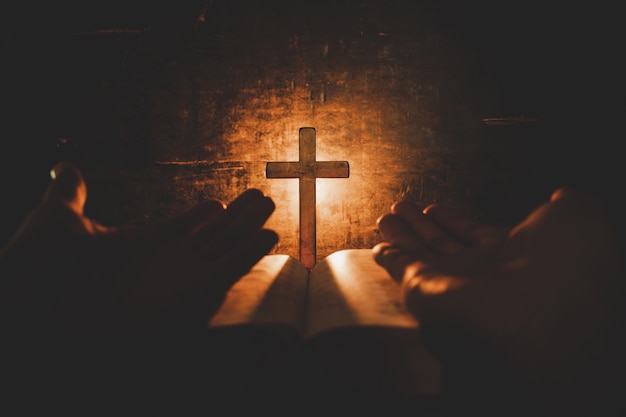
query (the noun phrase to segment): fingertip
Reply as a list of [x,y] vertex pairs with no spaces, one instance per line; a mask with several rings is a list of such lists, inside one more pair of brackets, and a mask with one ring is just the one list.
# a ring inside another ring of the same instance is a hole
[[257,188],[249,188],[242,192],[238,198],[251,199],[257,199],[266,198],[271,200],[271,198],[266,195],[261,189]]
[[227,208],[227,204],[221,200],[217,199],[209,199],[211,200],[206,200],[199,203],[195,208],[196,210],[200,210],[204,212],[210,213],[222,211]]
[[577,193],[574,189],[567,187],[560,187],[553,191],[550,197],[550,201],[555,201],[560,199],[569,197],[574,195]]
[[458,225],[460,221],[465,226],[466,223],[472,221],[468,215],[457,208],[446,205],[436,204],[431,204],[423,210],[423,214],[433,221],[441,226],[448,225],[445,227],[450,227],[454,224]]
[[550,200],[552,202],[559,200],[576,201],[576,204],[584,204],[595,205],[599,203],[599,200],[595,196],[588,192],[582,191],[574,188],[568,187],[560,187],[554,191],[551,195]]
[[391,219],[397,217],[397,215],[393,213],[387,213],[385,214],[380,216],[376,221],[376,225],[378,229],[382,232],[383,232],[390,220]]
[[399,215],[403,217],[411,217],[423,214],[423,209],[421,209],[419,205],[414,202],[407,200],[402,200],[395,203],[392,208],[392,213]]
[[241,194],[253,195],[260,196],[264,196],[264,194],[260,189],[256,188],[248,188]]
[[409,264],[410,260],[408,256],[395,246],[387,242],[382,242],[374,246],[372,250],[375,262],[387,271],[391,278],[398,283],[402,282],[405,267]]
[[559,203],[565,206],[567,206],[581,213],[585,211],[589,213],[594,213],[594,215],[604,214],[605,207],[600,199],[596,196],[588,192],[569,187],[560,187],[553,192],[550,199],[550,203]]
[[568,200],[575,199],[582,200],[591,201],[595,200],[594,196],[590,193],[574,188],[565,186],[557,188],[551,195],[550,199],[551,203],[557,200],[562,200],[566,199]]
[[187,211],[187,216],[189,223],[204,224],[211,219],[225,212],[227,208],[227,204],[221,200],[217,199],[209,199],[201,202]]
[[437,210],[438,206],[439,208],[440,206],[436,204],[431,204],[427,206],[422,210],[423,214],[427,214],[433,210]]
[[389,215],[389,213],[386,213],[381,215],[376,219],[375,223],[378,228],[379,226],[383,220],[383,219]]
[[212,221],[217,221],[218,216],[225,212],[226,208],[226,204],[222,201],[218,199],[209,199],[198,203],[179,214],[167,218],[153,224],[153,226],[160,236],[169,237],[185,235],[196,232],[206,226],[206,224]]
[[60,161],[53,166],[50,171],[50,175],[53,180],[60,180],[64,178],[82,178],[80,171],[74,164],[68,161]]
[[401,200],[394,202],[391,207],[391,212],[393,213],[397,213],[410,203],[406,200]]
[[228,206],[236,211],[246,206],[251,205],[258,207],[263,207],[264,211],[271,213],[275,210],[276,206],[272,198],[265,195],[260,189],[256,188],[247,189],[234,199]]
[[61,161],[53,166],[50,172],[52,182],[49,186],[46,192],[45,197],[48,201],[55,200],[68,204],[81,214],[87,197],[87,191],[85,182],[79,169],[72,163],[65,161]]
[[384,267],[388,266],[386,262],[385,256],[389,251],[394,249],[393,245],[388,242],[381,242],[377,244],[372,248],[372,252],[375,262]]
[[445,221],[451,218],[465,218],[465,216],[460,213],[456,210],[449,207],[436,204],[431,204],[423,210],[423,214],[427,216],[431,219],[437,222]]
[[279,240],[279,236],[277,232],[271,229],[262,228],[255,233],[253,238],[243,243],[244,245],[248,247],[247,252],[257,252],[257,256],[261,256],[270,252],[275,246]]
[[388,242],[381,242],[377,244],[372,248],[372,253],[374,254],[375,258],[381,254],[385,249],[387,247],[390,245]]
[[275,202],[269,197],[265,196],[265,200],[266,199],[271,210],[269,211],[274,212],[276,208]]
[[272,248],[277,244],[279,240],[279,236],[277,232],[273,230],[269,229],[262,229],[261,232],[264,236],[266,241],[271,247]]
[[256,194],[255,200],[248,200],[247,204],[256,211],[256,214],[263,214],[266,218],[270,216],[275,210],[276,206],[274,202],[271,198],[266,196],[261,193]]

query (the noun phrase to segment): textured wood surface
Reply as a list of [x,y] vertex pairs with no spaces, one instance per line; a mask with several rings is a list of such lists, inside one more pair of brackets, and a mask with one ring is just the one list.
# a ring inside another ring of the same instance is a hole
[[317,159],[350,161],[350,177],[343,180],[317,179],[317,258],[339,249],[371,247],[380,240],[374,222],[396,199],[407,198],[424,205],[436,202],[452,204],[481,219],[502,224],[514,222],[547,196],[556,184],[577,184],[604,195],[620,186],[621,166],[616,148],[622,135],[616,127],[622,117],[623,69],[617,14],[607,8],[526,3],[517,7],[504,2],[336,1],[244,1],[152,2],[136,1],[100,2],[97,10],[68,1],[12,3],[3,32],[3,93],[2,184],[5,194],[2,223],[3,238],[15,229],[29,208],[39,200],[53,161],[71,158],[83,168],[89,185],[87,213],[104,223],[148,222],[179,212],[200,200],[214,196],[229,202],[247,187],[260,187],[278,203],[270,224],[282,237],[275,251],[298,256],[298,181],[265,178],[267,161],[298,161],[297,129],[310,125],[317,129]]

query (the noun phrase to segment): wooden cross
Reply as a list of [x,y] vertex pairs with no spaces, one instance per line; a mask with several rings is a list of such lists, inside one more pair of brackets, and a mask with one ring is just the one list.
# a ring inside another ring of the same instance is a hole
[[300,196],[299,203],[300,229],[300,260],[309,271],[316,264],[316,178],[349,178],[349,165],[347,161],[316,161],[316,129],[309,127],[299,128],[299,162],[267,162],[266,167],[266,178],[299,178],[299,192]]

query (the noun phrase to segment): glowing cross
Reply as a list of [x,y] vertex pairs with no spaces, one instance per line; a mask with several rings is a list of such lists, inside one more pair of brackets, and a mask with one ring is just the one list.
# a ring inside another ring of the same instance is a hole
[[316,161],[316,129],[309,127],[299,128],[299,162],[268,162],[266,166],[266,178],[299,178],[299,188],[300,198],[299,202],[300,228],[300,260],[309,271],[316,263],[316,178],[349,178],[349,165],[347,161]]

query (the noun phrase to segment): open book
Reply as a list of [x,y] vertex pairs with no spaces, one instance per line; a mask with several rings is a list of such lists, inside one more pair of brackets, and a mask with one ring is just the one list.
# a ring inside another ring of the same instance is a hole
[[[247,331],[255,333],[259,338],[239,339],[240,343],[254,345],[258,351],[263,346],[281,358],[293,358],[288,352],[298,351],[300,374],[303,360],[318,374],[323,373],[338,386],[368,390],[427,395],[440,393],[442,383],[442,373],[438,362],[426,349],[421,340],[417,321],[404,308],[400,298],[400,287],[373,258],[372,251],[367,249],[348,249],[333,253],[316,265],[310,272],[296,259],[287,255],[267,255],[253,269],[232,287],[220,309],[209,322],[209,332],[240,335]],[[274,362],[269,368],[276,370]],[[258,342],[263,334],[263,342]]]

